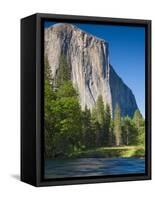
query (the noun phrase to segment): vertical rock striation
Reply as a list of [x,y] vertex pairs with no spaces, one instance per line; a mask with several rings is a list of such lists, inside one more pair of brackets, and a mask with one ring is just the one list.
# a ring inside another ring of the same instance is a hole
[[80,29],[73,25],[69,24],[57,24],[45,29],[45,57],[47,58],[52,71],[53,78],[57,78],[57,73],[59,66],[60,57],[62,54],[66,56],[67,63],[71,73],[71,78],[73,85],[77,88],[79,92],[79,96],[82,109],[84,109],[86,104],[88,108],[92,109],[95,104],[97,99],[99,95],[101,95],[105,104],[109,104],[112,114],[117,103],[120,107],[122,116],[128,115],[132,116],[137,107],[136,101],[134,96],[131,90],[127,87],[116,73],[112,67],[109,63],[109,59],[108,44],[107,42],[88,33]]

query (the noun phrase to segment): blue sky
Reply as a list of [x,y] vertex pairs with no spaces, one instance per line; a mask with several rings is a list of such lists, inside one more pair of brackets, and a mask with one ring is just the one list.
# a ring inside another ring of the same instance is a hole
[[[95,24],[71,23],[73,24],[89,33],[94,35],[105,40],[109,43],[110,62],[113,67],[117,73],[122,79],[126,85],[130,88],[135,96],[137,104],[144,117],[145,115],[145,28],[141,27],[123,26],[105,25]],[[45,27],[50,26],[58,22],[45,22]]]

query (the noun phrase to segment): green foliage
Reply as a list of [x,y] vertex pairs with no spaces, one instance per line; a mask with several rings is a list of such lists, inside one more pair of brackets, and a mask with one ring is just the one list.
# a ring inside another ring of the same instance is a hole
[[51,82],[52,73],[48,64],[47,60],[46,58],[45,67],[45,74],[44,89],[44,93],[45,97],[44,102],[44,122],[45,140],[45,156],[47,157],[51,156],[52,149],[54,145],[54,141],[53,140],[55,132],[55,120],[53,111],[54,103],[55,98],[56,100],[56,95],[54,91],[53,90],[53,86]]
[[95,136],[95,131],[94,133],[92,124],[91,119],[91,114],[90,110],[86,107],[88,106],[85,106],[85,110],[83,111],[82,112],[82,134],[83,138],[82,142],[84,146],[82,147],[88,148],[93,147],[95,146],[95,142],[94,142],[96,137]]
[[108,146],[112,144],[112,134],[111,129],[112,131],[111,122],[111,114],[110,107],[107,103],[105,107],[101,94],[97,100],[96,105],[93,109],[92,112],[92,116],[93,128],[94,128],[93,130],[96,134],[96,142],[97,146]]
[[60,85],[57,91],[57,98],[68,97],[73,97],[78,98],[78,93],[73,86],[71,81],[69,79],[68,81],[64,81],[62,85]]
[[133,117],[133,122],[135,126],[135,128],[136,128],[138,132],[137,137],[137,144],[140,145],[144,145],[145,143],[145,121],[139,110],[136,110]]
[[[81,137],[79,133],[81,133],[81,110],[80,105],[78,99],[76,95],[76,91],[73,91],[73,88],[71,84],[66,82],[55,92],[56,96],[56,99],[52,99],[50,102],[47,100],[51,105],[51,106],[47,113],[50,112],[52,118],[53,116],[53,122],[54,126],[50,128],[49,126],[48,129],[48,135],[49,133],[51,135],[50,140],[51,144],[52,148],[49,153],[49,147],[48,149],[48,153],[49,157],[57,157],[62,156],[62,157],[68,154],[76,149],[80,147],[80,141]],[[70,93],[70,97],[67,90],[63,90],[63,88],[68,88],[68,90],[73,92],[74,93]],[[49,117],[49,114],[47,119],[51,122],[48,124],[52,125],[52,121]],[[47,126],[47,123],[45,123],[45,130]],[[64,92],[67,91],[66,93]]]
[[136,145],[137,143],[137,136],[138,132],[134,125],[133,121],[132,120],[132,119],[127,116],[127,118],[126,116],[123,120],[122,118],[122,143],[126,145]]
[[98,147],[85,150],[82,150],[77,152],[72,155],[72,157],[77,158],[90,158],[92,157],[103,158],[122,157],[144,157],[145,155],[145,148],[142,146],[124,146],[118,147],[114,146],[116,147]]
[[[121,119],[121,113],[120,109],[118,105],[116,105],[114,113],[114,119],[112,119],[110,107],[107,103],[105,106],[101,94],[97,99],[96,103],[91,112],[86,106],[84,110],[82,110],[79,101],[79,95],[77,89],[72,85],[70,71],[68,66],[64,54],[60,58],[60,63],[59,68],[57,72],[57,78],[55,84],[52,78],[52,72],[47,59],[45,59],[45,63],[44,102],[44,118],[45,152],[45,158],[62,158],[71,157],[78,154],[78,152],[85,151],[88,149],[92,149],[100,147],[102,148],[108,146],[116,146],[115,148],[122,148],[117,146],[124,145],[136,145],[144,146],[145,140],[145,121],[139,111],[140,110],[135,111],[133,119],[127,116]],[[133,154],[131,149],[129,156],[135,155],[135,149]],[[107,153],[108,156],[112,154]],[[108,152],[105,149],[104,152]]]
[[111,128],[111,115],[110,106],[107,104],[106,104],[104,116],[103,128],[104,132],[103,144],[104,146],[108,146],[111,145],[112,141]]
[[141,126],[145,125],[143,124],[144,122],[144,120],[139,110],[136,110],[133,117],[133,120],[137,129],[139,130],[141,127]]
[[79,103],[78,94],[74,88],[67,74],[67,67],[63,56],[60,61],[60,69],[57,86],[56,84],[56,90],[52,85],[51,76],[51,72],[47,61],[45,64],[45,82],[44,86],[45,106],[45,115],[44,117],[45,121],[44,125],[45,129],[45,155],[48,159],[48,157],[64,157],[70,153],[75,151],[81,147],[81,133],[82,135],[81,127],[82,129],[81,120],[81,108]]
[[59,145],[60,143],[59,154],[61,155],[71,153],[69,152],[74,151],[74,148],[78,148],[79,147],[79,143],[78,142],[80,139],[81,125],[81,112],[79,103],[77,98],[75,97],[64,97],[57,99],[54,110],[55,114],[55,115],[57,118],[56,126],[59,131]]
[[114,146],[115,145],[115,141],[114,130],[114,121],[111,117],[110,125],[110,129],[109,142],[109,146]]
[[48,81],[52,86],[51,82],[52,84],[52,71],[49,65],[47,57],[45,57],[45,64],[44,62],[45,70],[44,77],[45,81]]
[[64,82],[70,80],[71,78],[70,70],[68,65],[67,62],[66,58],[64,54],[63,53],[60,57],[59,63],[59,67],[57,73],[57,75],[56,84],[58,88],[61,84],[62,86]]
[[115,143],[116,146],[120,146],[121,142],[121,114],[120,109],[117,103],[115,108],[114,115],[114,129]]
[[99,95],[96,103],[96,115],[97,119],[96,119],[101,126],[103,126],[104,120],[104,103],[101,95]]
[[122,124],[122,132],[123,144],[130,145],[144,145],[145,141],[145,122],[139,110],[136,110],[134,114],[133,119],[129,118],[128,116],[123,119]]
[[96,138],[96,146],[100,146],[103,145],[104,133],[104,103],[101,95],[99,95],[97,99],[96,104],[93,109],[92,112],[92,123],[93,131],[95,132]]

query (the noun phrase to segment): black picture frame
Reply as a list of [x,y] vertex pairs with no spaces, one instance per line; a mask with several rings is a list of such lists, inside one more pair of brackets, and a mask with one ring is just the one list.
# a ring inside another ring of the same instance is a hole
[[[21,181],[28,183],[35,186],[52,186],[57,185],[80,184],[111,182],[122,181],[151,180],[151,20],[128,19],[110,18],[101,17],[79,16],[67,15],[45,14],[38,13],[21,19]],[[44,164],[44,155],[43,151],[44,147],[43,126],[43,115],[44,111],[43,104],[44,99],[43,86],[44,76],[41,72],[44,70],[43,49],[43,21],[46,20],[73,22],[103,24],[117,25],[124,26],[122,25],[135,26],[141,26],[145,27],[145,57],[146,55],[145,64],[145,102],[146,113],[145,117],[146,121],[146,158],[145,156],[146,172],[143,174],[113,175],[97,177],[84,177],[52,179],[45,180],[43,176]]]

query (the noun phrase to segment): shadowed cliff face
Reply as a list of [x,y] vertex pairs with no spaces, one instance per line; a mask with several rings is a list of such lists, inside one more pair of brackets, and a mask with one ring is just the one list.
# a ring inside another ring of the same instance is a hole
[[71,72],[71,78],[73,85],[77,88],[79,92],[79,96],[82,109],[84,109],[86,104],[88,108],[92,109],[99,95],[102,95],[104,103],[109,105],[113,114],[115,106],[118,103],[120,107],[122,116],[128,115],[132,116],[137,107],[134,95],[133,95],[131,90],[126,86],[116,73],[112,67],[109,63],[108,43],[103,40],[83,31],[76,27],[70,24],[57,24],[45,29],[45,57],[47,58],[52,71],[53,78],[57,78],[57,73],[59,66],[60,56],[63,54],[66,58],[68,66]]
[[[116,104],[117,103],[121,109],[121,115],[124,116],[128,115],[129,116],[133,116],[134,113],[136,109],[138,109],[135,98],[131,90],[124,84],[122,80],[116,73],[112,66],[110,64],[110,78],[109,82],[111,90],[112,103],[112,107],[115,108]],[[114,110],[113,111],[114,113]]]

